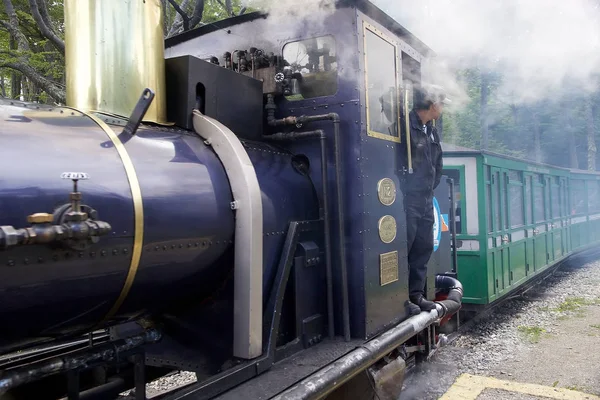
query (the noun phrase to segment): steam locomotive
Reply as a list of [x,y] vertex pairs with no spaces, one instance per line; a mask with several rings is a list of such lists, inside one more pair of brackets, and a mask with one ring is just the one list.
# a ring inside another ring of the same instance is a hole
[[369,1],[342,1],[324,12],[319,24],[310,17],[294,21],[258,12],[225,19],[164,40],[160,0],[105,2],[86,0],[65,0],[67,106],[51,106],[1,99],[2,164],[7,167],[0,183],[0,245],[2,249],[0,392],[8,398],[67,399],[113,398],[133,387],[137,399],[145,399],[145,383],[175,370],[195,371],[198,381],[157,397],[161,399],[237,399],[398,398],[406,371],[445,344],[441,330],[460,308],[463,287],[456,278],[451,249],[451,186],[444,183],[435,191],[435,251],[428,269],[427,297],[436,300],[436,310],[411,314],[408,305],[405,215],[402,193],[403,177],[412,171],[402,169],[400,145],[405,139],[393,126],[412,105],[414,86],[421,84],[421,66],[433,54],[423,43]]

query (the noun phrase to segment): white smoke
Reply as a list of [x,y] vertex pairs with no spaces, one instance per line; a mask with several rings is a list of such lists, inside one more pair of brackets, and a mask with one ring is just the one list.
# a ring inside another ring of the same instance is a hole
[[282,21],[286,21],[286,30],[292,32],[297,36],[304,30],[309,23],[313,29],[317,29],[323,26],[326,17],[333,13],[335,9],[336,0],[305,0],[301,1],[291,0],[241,0],[241,5],[247,7],[258,9],[269,14],[268,20],[280,27]]
[[565,84],[581,86],[582,90],[595,90],[600,63],[600,32],[598,0],[419,0],[372,0],[375,4],[432,48],[438,56],[437,64],[441,65],[442,83],[457,91],[460,85],[453,78],[455,69],[462,68],[479,68],[484,71],[501,71],[503,78],[500,90],[510,96],[514,103],[534,101],[550,97]]

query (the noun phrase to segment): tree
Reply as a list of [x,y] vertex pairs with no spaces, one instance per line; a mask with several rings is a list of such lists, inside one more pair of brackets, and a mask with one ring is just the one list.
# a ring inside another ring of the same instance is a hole
[[[63,0],[1,0],[0,11],[0,95],[15,98],[23,98],[28,101],[52,102],[64,104],[66,99],[65,88],[65,59]],[[165,17],[165,38],[195,27],[234,15],[244,13],[246,9],[242,7],[239,0],[165,0],[161,0]]]

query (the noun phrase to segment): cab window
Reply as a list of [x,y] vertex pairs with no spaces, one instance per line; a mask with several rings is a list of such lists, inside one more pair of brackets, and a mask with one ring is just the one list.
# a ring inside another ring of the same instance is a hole
[[388,140],[399,141],[397,131],[399,94],[397,81],[398,67],[397,47],[393,42],[373,27],[365,23],[364,28],[365,63],[367,131],[369,135]]
[[284,95],[287,100],[294,101],[318,97],[334,95],[337,91],[337,81],[338,65],[336,57],[336,49],[334,37],[328,35],[288,43],[283,47],[284,73],[289,80],[288,92]]

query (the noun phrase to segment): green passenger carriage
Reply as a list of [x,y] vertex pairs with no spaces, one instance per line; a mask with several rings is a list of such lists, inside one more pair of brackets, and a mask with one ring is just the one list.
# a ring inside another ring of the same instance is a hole
[[569,256],[597,245],[600,241],[600,200],[598,196],[600,173],[556,167],[483,151],[478,151],[451,145],[444,144],[444,174],[454,180],[456,245],[457,253],[457,278],[464,284],[463,310],[474,310],[494,303],[541,276]]

